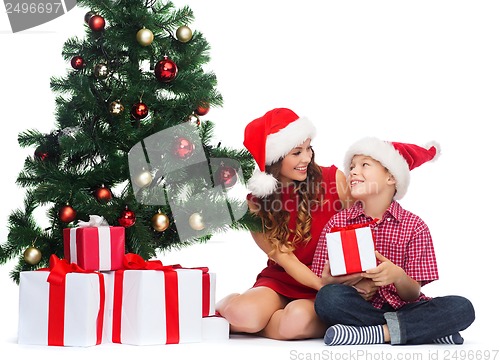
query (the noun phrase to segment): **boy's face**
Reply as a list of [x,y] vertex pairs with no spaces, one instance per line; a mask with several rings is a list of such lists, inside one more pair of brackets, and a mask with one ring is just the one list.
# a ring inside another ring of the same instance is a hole
[[371,157],[363,155],[355,155],[352,159],[349,172],[347,179],[348,185],[351,191],[351,195],[356,199],[375,195],[379,195],[386,192],[390,195],[391,193],[394,194],[395,188],[395,179],[381,163]]

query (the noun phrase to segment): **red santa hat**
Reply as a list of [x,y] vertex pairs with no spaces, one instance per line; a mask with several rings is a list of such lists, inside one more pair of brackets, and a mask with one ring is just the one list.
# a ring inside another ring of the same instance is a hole
[[351,161],[354,155],[363,155],[368,156],[380,162],[394,177],[396,181],[396,193],[393,199],[398,200],[403,198],[407,191],[410,181],[410,171],[426,162],[437,160],[441,151],[438,142],[428,142],[425,148],[412,144],[383,141],[373,137],[367,137],[356,142],[350,147],[346,153],[344,162],[345,174],[349,173]]
[[313,124],[305,117],[299,117],[296,113],[289,109],[285,108],[277,108],[267,112],[262,116],[252,121],[246,126],[244,136],[244,145],[253,156],[257,164],[257,168],[253,175],[248,182],[248,188],[254,196],[262,198],[273,193],[277,186],[277,180],[265,171],[266,165],[271,165],[287,155],[292,149],[301,144],[307,139],[315,136],[316,130]]

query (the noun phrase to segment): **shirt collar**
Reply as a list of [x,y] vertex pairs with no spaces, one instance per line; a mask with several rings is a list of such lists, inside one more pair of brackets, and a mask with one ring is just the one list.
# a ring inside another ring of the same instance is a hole
[[[385,212],[380,222],[381,222],[390,217],[394,218],[397,221],[401,220],[404,214],[404,210],[398,202],[393,200],[388,208]],[[351,208],[347,217],[348,220],[354,220],[359,217],[362,217],[366,219],[371,219],[371,217],[365,215],[362,202],[358,200]]]

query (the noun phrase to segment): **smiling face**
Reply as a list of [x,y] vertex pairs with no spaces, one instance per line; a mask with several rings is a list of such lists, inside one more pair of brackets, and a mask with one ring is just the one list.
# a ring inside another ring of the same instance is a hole
[[304,142],[293,149],[284,157],[281,163],[281,168],[279,174],[279,179],[284,185],[295,181],[304,181],[307,177],[307,168],[311,161],[312,160],[313,152],[311,145],[311,139],[306,139]]
[[356,199],[365,200],[371,196],[386,195],[392,197],[395,192],[395,179],[385,167],[378,161],[370,157],[363,155],[355,155],[352,159],[349,173],[347,180],[353,198]]

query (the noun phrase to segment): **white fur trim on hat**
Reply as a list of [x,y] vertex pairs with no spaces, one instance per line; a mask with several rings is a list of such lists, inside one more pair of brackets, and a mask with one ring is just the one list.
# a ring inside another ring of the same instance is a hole
[[429,149],[433,146],[436,150],[436,154],[432,160],[429,161],[431,162],[435,162],[441,155],[441,146],[439,142],[433,140],[425,144],[425,149]]
[[399,200],[406,194],[410,181],[410,170],[407,162],[403,156],[393,147],[392,143],[380,140],[373,137],[368,137],[360,140],[353,144],[346,153],[344,161],[344,171],[346,175],[349,173],[352,159],[355,155],[366,155],[380,162],[394,177],[396,181],[396,193],[394,197],[395,200]]
[[247,186],[253,195],[259,198],[263,198],[272,194],[276,190],[278,181],[270,174],[263,172],[258,169],[256,169],[251,177],[248,181]]
[[313,138],[316,134],[316,129],[310,120],[304,117],[302,117],[289,124],[284,128],[275,133],[268,135],[266,143],[266,165],[271,165],[289,153],[292,149],[301,144],[308,138]]

